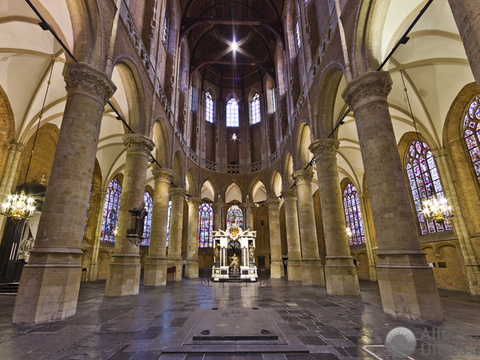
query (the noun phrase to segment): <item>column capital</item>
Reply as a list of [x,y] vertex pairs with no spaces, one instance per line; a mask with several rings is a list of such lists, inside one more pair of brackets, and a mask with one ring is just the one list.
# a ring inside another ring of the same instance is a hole
[[435,158],[445,157],[447,154],[447,150],[445,148],[441,148],[439,149],[431,150],[431,151]]
[[153,141],[149,138],[141,134],[125,134],[122,139],[124,144],[126,148],[127,153],[132,151],[136,152],[138,151],[145,152],[148,156],[152,150],[153,152],[155,145]]
[[202,202],[201,198],[197,197],[187,197],[186,200],[188,204],[193,206],[199,208],[199,207]]
[[23,150],[25,146],[26,145],[18,143],[12,142],[7,145],[8,146],[8,150],[14,152],[19,152],[23,151]]
[[173,179],[175,174],[172,170],[164,168],[159,168],[156,164],[152,166],[152,173],[154,177],[154,181],[157,182],[157,181],[164,182],[170,184]]
[[297,194],[295,189],[291,188],[289,189],[283,190],[281,194],[284,199],[291,199],[296,201],[297,199]]
[[80,62],[67,62],[63,73],[66,84],[66,89],[67,93],[78,92],[86,94],[99,100],[104,106],[116,90],[116,87],[106,74],[86,63]]
[[[371,71],[352,80],[347,86],[342,94],[344,100],[352,109],[355,112],[362,107],[372,102],[380,100],[385,101],[392,88],[392,81],[389,73],[385,71]],[[372,111],[377,109],[371,108]]]
[[171,188],[170,191],[170,195],[172,199],[177,198],[184,198],[186,194],[186,190],[185,190],[181,188]]
[[272,207],[278,210],[280,201],[276,198],[270,198],[266,200],[266,203],[269,209]]
[[305,170],[299,170],[295,172],[292,174],[292,178],[295,182],[297,185],[308,182],[310,184],[313,178],[313,171],[309,168]]
[[312,153],[316,159],[320,159],[321,157],[328,156],[336,156],[337,150],[339,146],[340,142],[339,140],[331,138],[325,138],[323,139],[318,139],[311,143],[309,149]]

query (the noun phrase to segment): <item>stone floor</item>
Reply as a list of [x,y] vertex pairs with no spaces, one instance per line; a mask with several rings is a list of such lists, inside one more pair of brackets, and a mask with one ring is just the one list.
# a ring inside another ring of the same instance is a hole
[[[417,350],[411,355],[410,359],[480,359],[480,355],[474,355],[475,351],[480,351],[480,298],[458,292],[440,291],[446,319],[442,324],[424,323],[394,319],[383,314],[377,283],[361,282],[361,297],[328,296],[323,288],[309,287],[282,279],[259,283],[215,283],[198,280],[185,280],[156,288],[140,287],[140,295],[117,298],[103,298],[105,281],[83,283],[80,292],[77,314],[67,320],[37,325],[11,325],[11,317],[15,296],[0,294],[0,359],[107,359],[111,360],[144,359],[176,360],[243,359],[253,360],[356,359],[391,359],[383,345],[387,333],[395,327],[407,327],[415,333],[417,340]],[[451,333],[447,341],[427,338],[425,328],[431,336],[433,327],[438,335]]]

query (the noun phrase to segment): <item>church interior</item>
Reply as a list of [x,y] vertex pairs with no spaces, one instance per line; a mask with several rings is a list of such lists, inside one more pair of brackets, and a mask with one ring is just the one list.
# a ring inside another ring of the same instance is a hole
[[[395,326],[410,328],[418,339],[411,359],[473,359],[480,355],[480,123],[480,9],[474,0],[362,0],[3,0],[0,6],[0,202],[0,352],[10,359],[355,359],[392,359],[384,339]],[[444,345],[465,350],[463,355],[436,355],[421,332],[428,327],[454,334]]]

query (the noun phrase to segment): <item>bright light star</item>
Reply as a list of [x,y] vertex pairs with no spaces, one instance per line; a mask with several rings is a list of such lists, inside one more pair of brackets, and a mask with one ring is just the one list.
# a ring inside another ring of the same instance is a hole
[[236,41],[233,41],[231,45],[231,49],[234,51],[236,51],[238,48]]

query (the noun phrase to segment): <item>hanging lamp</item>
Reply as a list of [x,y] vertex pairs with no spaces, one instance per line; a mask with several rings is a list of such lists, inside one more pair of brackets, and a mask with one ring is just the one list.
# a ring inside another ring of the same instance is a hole
[[[445,221],[454,216],[451,213],[452,207],[448,203],[447,199],[443,198],[437,198],[437,197],[434,191],[433,194],[422,202],[422,212],[427,221],[434,221],[439,224],[443,224]],[[418,132],[415,120],[411,106],[402,70],[400,72],[405,93],[411,116],[418,141],[420,141]]]
[[[32,217],[35,210],[34,203],[35,199],[25,194],[24,189],[18,194],[12,194],[8,195],[6,202],[2,203],[0,214],[11,219],[15,223],[19,221],[28,219]],[[23,185],[25,187],[30,166],[34,151],[40,125],[43,114],[47,96],[51,81],[55,60],[53,59],[49,77],[41,110],[39,117],[31,152]]]

